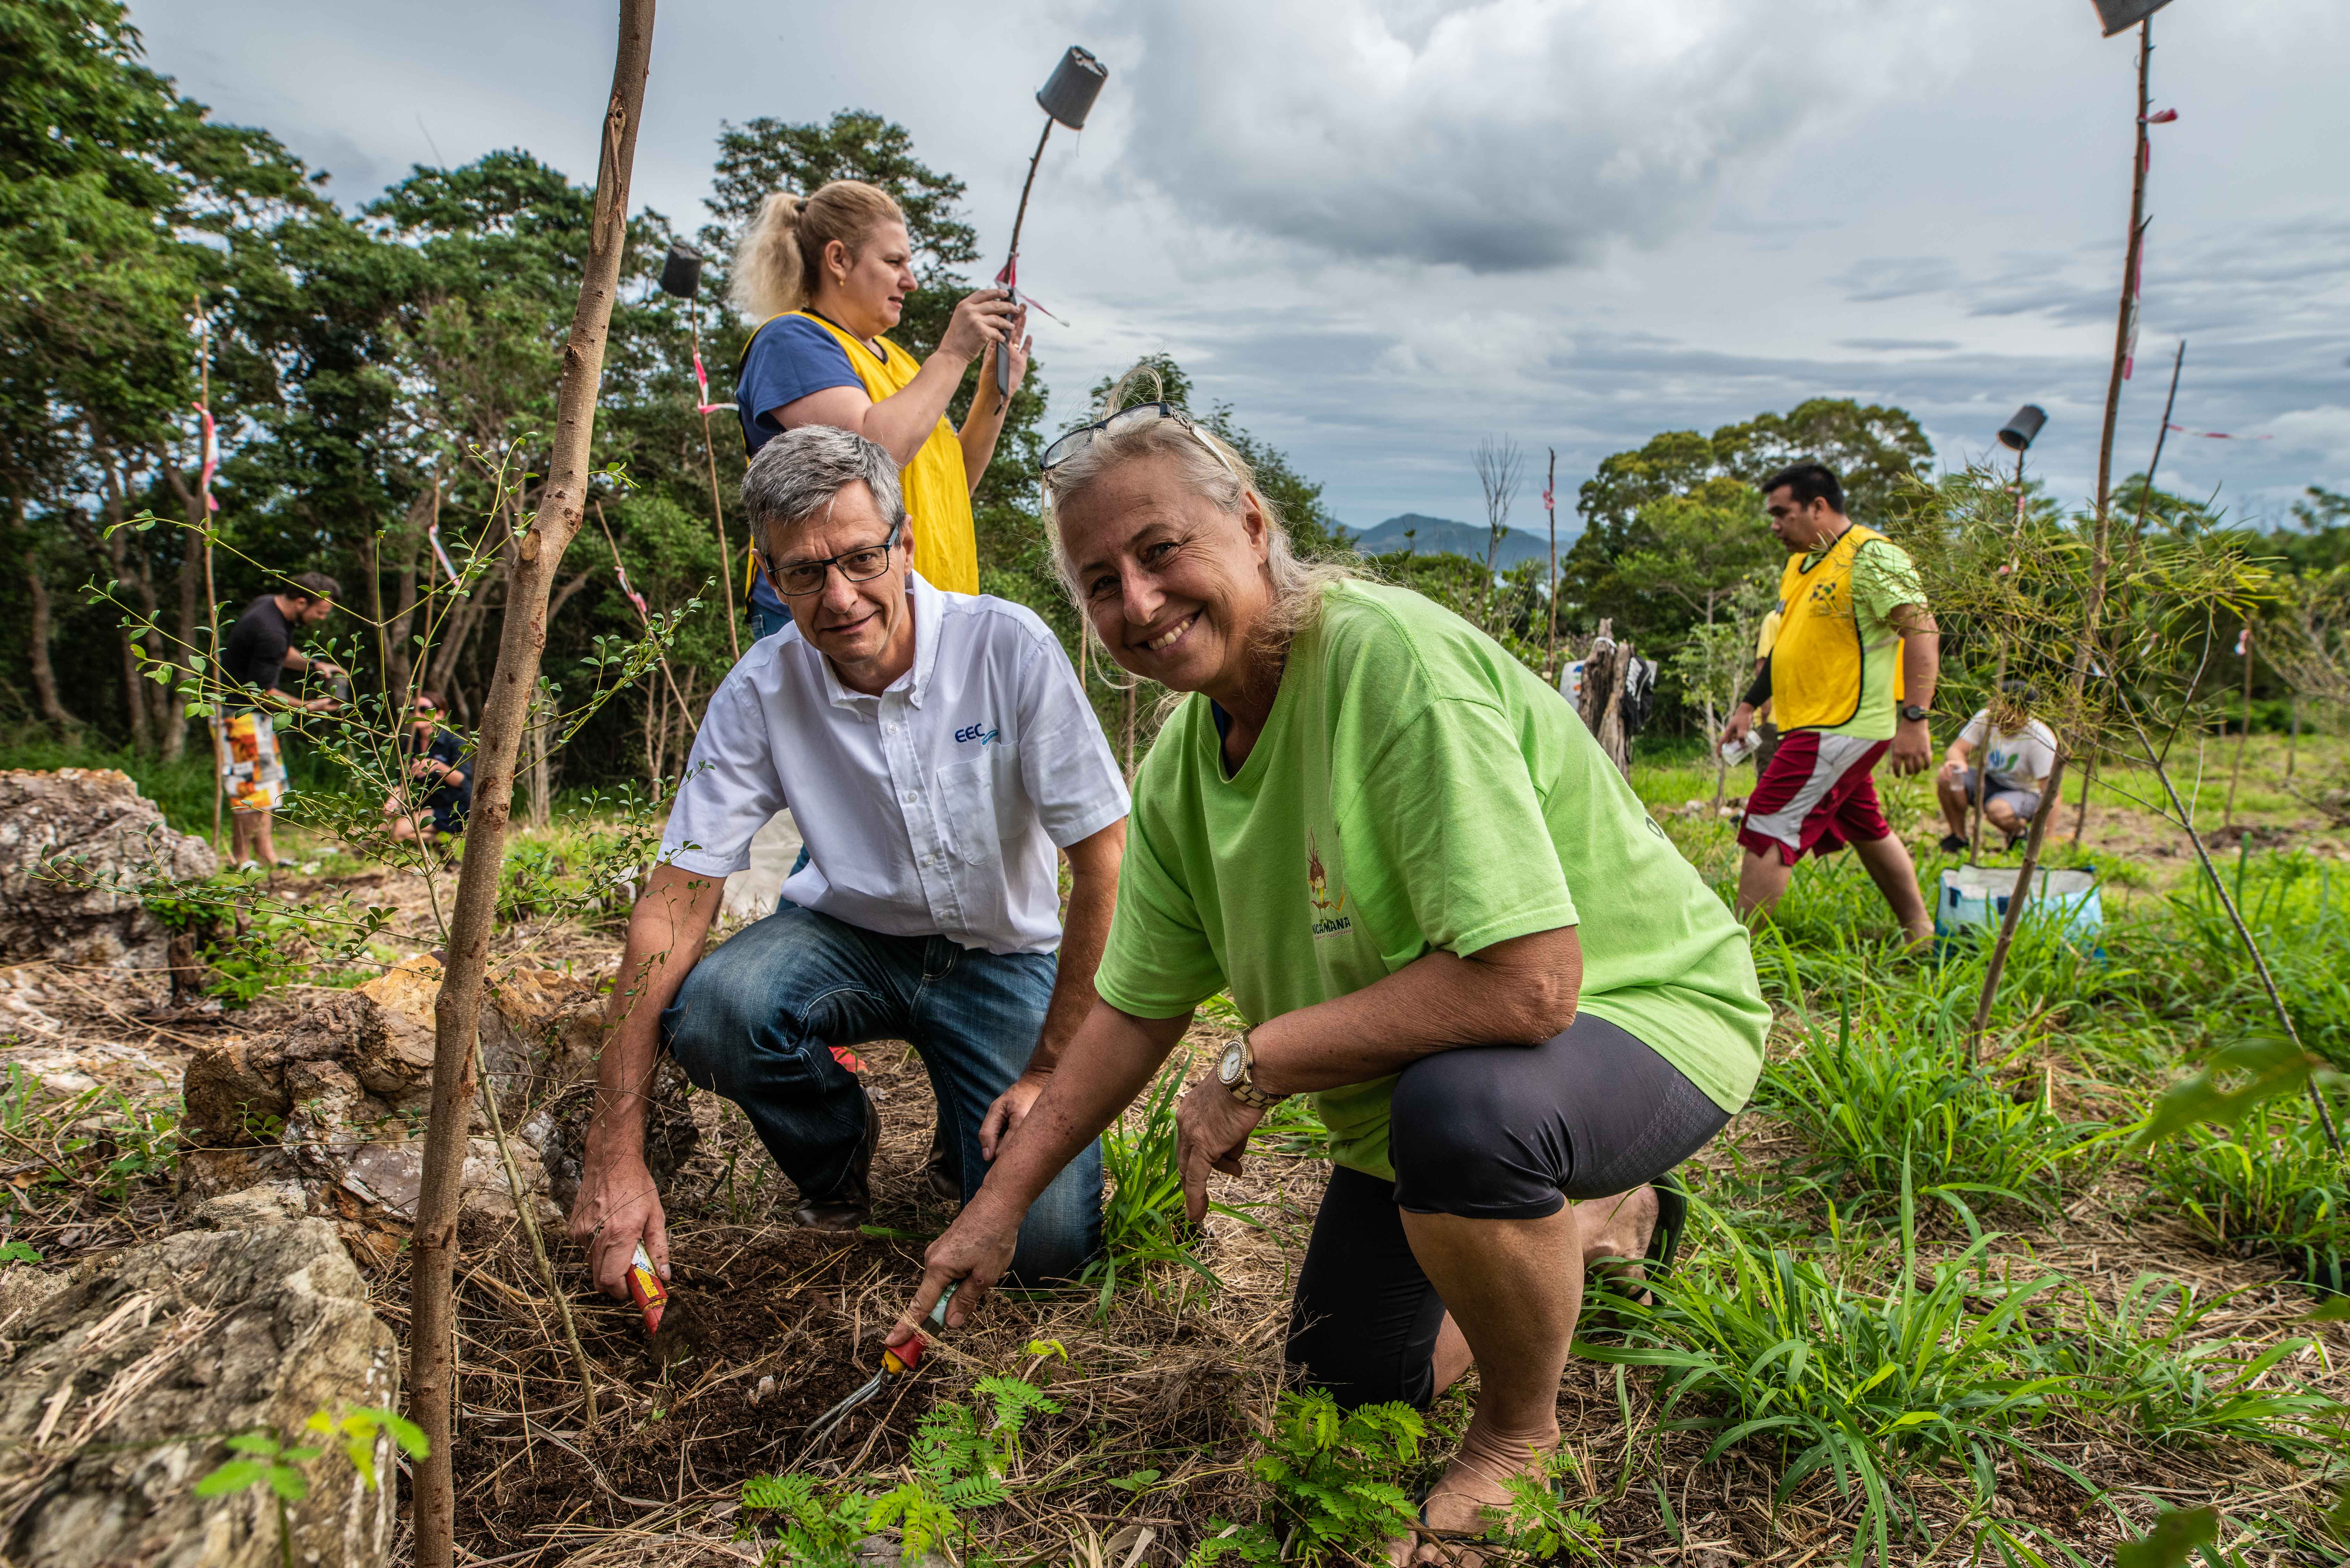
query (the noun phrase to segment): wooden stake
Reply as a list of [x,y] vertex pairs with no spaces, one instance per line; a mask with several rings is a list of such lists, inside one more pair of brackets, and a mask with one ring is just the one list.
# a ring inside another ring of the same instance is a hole
[[2251,726],[2251,709],[2256,658],[2252,626],[2248,615],[2243,627],[2243,658],[2242,715],[2231,767],[2228,792],[2223,810],[2223,827],[2230,825],[2247,743]]
[[2140,22],[2137,111],[2134,124],[2132,201],[2115,342],[2101,438],[2089,586],[2084,605],[2082,631],[2070,675],[2070,709],[2065,731],[2060,731],[2050,780],[2031,824],[2022,861],[1989,961],[1968,1036],[1969,1061],[1977,1063],[2006,959],[2025,907],[2054,802],[2060,797],[2068,751],[2081,746],[2087,729],[2080,716],[2095,647],[2100,631],[2110,560],[2110,499],[2112,459],[2119,401],[2127,358],[2144,229],[2151,43],[2149,17]]
[[530,529],[515,541],[497,657],[478,731],[474,805],[447,940],[447,961],[435,1008],[435,1056],[412,1251],[411,1412],[432,1445],[414,1472],[415,1568],[452,1568],[454,1552],[454,1262],[462,1172],[475,1089],[474,1054],[498,886],[512,812],[516,752],[545,643],[547,601],[559,560],[583,524],[594,419],[610,316],[625,248],[629,180],[644,96],[655,14],[655,0],[621,0],[615,67],[603,127],[590,241],[557,394],[555,437],[541,503]]
[[[701,416],[710,483],[712,494],[714,527],[719,546],[720,574],[730,646],[733,659],[738,663],[742,656],[731,584],[731,554],[724,528],[720,488],[714,460],[714,445],[710,431],[708,411],[702,411]],[[698,297],[692,306],[692,343],[695,360],[700,360]]]
[[1544,493],[1544,501],[1549,527],[1549,603],[1546,666],[1546,680],[1555,688],[1559,678],[1556,654],[1557,636],[1557,614],[1556,593],[1558,583],[1555,497],[1555,449],[1548,449],[1548,468]]
[[[204,491],[205,507],[200,522],[203,529],[203,560],[209,638],[208,650],[209,674],[224,699],[229,694],[220,665],[220,639],[212,542],[212,517],[208,488]],[[214,787],[213,837],[216,857],[225,854],[224,840],[224,764],[225,755],[221,701],[216,700],[208,723],[214,762]],[[199,357],[200,402],[209,416],[209,345],[208,318],[199,296],[196,304],[200,339]],[[201,433],[198,457],[200,471],[204,458]]]

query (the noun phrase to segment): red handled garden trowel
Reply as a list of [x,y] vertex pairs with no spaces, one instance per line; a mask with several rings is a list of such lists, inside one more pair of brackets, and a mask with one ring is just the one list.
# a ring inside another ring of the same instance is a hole
[[[813,1422],[802,1454],[803,1459],[833,1435],[851,1413],[870,1402],[914,1371],[920,1363],[928,1344],[919,1332],[905,1344],[883,1350],[881,1366],[871,1378]],[[957,1286],[951,1282],[942,1293],[926,1319],[931,1324],[943,1328],[947,1306]]]

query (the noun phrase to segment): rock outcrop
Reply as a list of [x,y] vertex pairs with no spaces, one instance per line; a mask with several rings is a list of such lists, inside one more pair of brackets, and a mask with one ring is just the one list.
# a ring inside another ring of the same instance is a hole
[[[268,1568],[281,1561],[277,1510],[266,1487],[209,1499],[196,1497],[194,1484],[230,1457],[226,1437],[257,1430],[295,1441],[310,1416],[398,1406],[397,1344],[369,1307],[364,1282],[327,1220],[271,1221],[284,1206],[259,1201],[221,1211],[250,1225],[186,1232],[78,1266],[33,1290],[12,1290],[0,1330],[0,1558],[26,1568]],[[371,1568],[386,1560],[394,1517],[396,1485],[369,1490],[338,1447],[304,1468],[310,1490],[288,1513],[294,1560],[318,1568]],[[390,1481],[395,1456],[386,1437],[373,1455],[378,1477]]]
[[[398,1221],[413,1218],[430,1096],[439,964],[421,956],[351,992],[331,993],[279,1032],[202,1045],[185,1069],[182,1171],[191,1194],[202,1199],[267,1179],[294,1179],[314,1193],[342,1195],[318,1212],[348,1212],[351,1202]],[[581,1147],[602,1029],[603,1002],[593,982],[526,968],[493,975],[482,1018],[482,1056],[525,1189],[561,1210],[576,1194]],[[715,1116],[710,1096],[691,1096],[681,1073],[668,1064],[659,1086],[647,1149],[655,1176],[664,1181],[691,1153],[702,1135],[694,1115]],[[512,1197],[484,1106],[477,1100],[462,1183],[465,1203],[492,1212],[511,1211]]]
[[153,883],[201,879],[217,872],[217,857],[202,840],[169,828],[159,810],[119,771],[67,768],[53,772],[0,771],[0,961],[39,960],[153,970],[166,967],[170,934],[142,901],[139,890]]

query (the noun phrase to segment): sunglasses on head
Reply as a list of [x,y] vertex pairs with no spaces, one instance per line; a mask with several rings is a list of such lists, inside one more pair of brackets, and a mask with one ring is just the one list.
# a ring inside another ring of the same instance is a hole
[[1045,449],[1040,462],[1040,472],[1047,474],[1091,445],[1097,437],[1161,421],[1172,421],[1214,456],[1220,464],[1237,480],[1240,476],[1223,452],[1202,434],[1193,421],[1175,405],[1162,401],[1131,406],[1057,439]]

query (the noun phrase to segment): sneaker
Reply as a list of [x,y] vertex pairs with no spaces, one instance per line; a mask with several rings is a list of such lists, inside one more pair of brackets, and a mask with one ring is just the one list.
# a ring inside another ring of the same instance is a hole
[[831,1192],[816,1198],[804,1193],[795,1214],[795,1223],[803,1227],[836,1231],[855,1231],[868,1221],[871,1209],[870,1170],[879,1138],[879,1112],[871,1098],[860,1084],[859,1092],[864,1097],[865,1126],[845,1178]]
[[1944,853],[1956,854],[1964,854],[1969,848],[1969,841],[1962,836],[1953,834],[1944,836],[1939,842],[1939,847]]
[[941,1117],[934,1129],[933,1137],[924,1170],[925,1180],[930,1191],[944,1203],[958,1204],[963,1199],[959,1176]]

